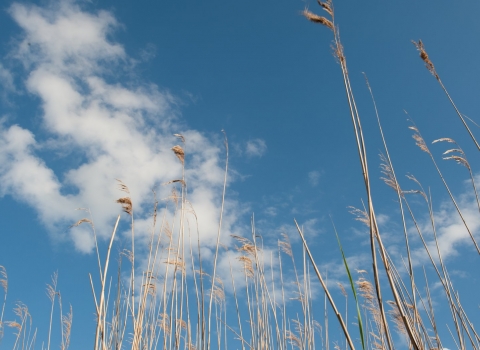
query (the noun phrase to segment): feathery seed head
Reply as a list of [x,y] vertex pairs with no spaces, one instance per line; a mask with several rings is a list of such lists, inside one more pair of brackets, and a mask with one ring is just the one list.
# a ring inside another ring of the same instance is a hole
[[427,146],[417,127],[415,126],[409,126],[409,130],[410,129],[414,131],[414,133],[412,136],[412,138],[416,141],[416,145],[423,151],[431,155],[430,151]]
[[184,164],[184,159],[185,155],[184,151],[182,147],[178,145],[175,146],[171,148],[171,149],[180,161],[181,161],[182,165]]
[[[470,170],[470,165],[466,159],[464,157],[456,155],[450,155],[452,156],[444,157],[443,158],[444,160],[448,160],[451,159],[455,161],[459,164],[464,166],[468,169]],[[455,150],[450,150],[453,151],[457,151]],[[445,151],[444,155],[446,153]]]
[[130,197],[122,197],[124,198],[120,198],[115,202],[121,204],[124,211],[126,213],[130,215],[132,215],[133,209],[132,201],[131,201]]
[[177,324],[180,328],[187,329],[187,325],[185,321],[182,319],[178,319],[176,320]]
[[292,250],[289,238],[287,234],[283,233],[281,233],[282,238],[284,239],[283,241],[281,240],[278,241],[278,245],[281,251],[283,251],[283,252],[291,257],[293,256]]
[[456,141],[452,140],[454,139],[448,138],[439,138],[441,139],[437,139],[433,141],[432,140],[432,144],[439,142],[444,142],[455,143],[456,145]]
[[418,42],[412,41],[412,42],[420,53],[420,54],[421,59],[425,62],[426,68],[432,73],[438,81],[440,79],[437,73],[436,72],[435,68],[426,51],[423,43],[420,39]]
[[4,322],[10,327],[15,328],[19,331],[21,331],[22,327],[18,322],[14,321],[6,321],[8,322]]
[[184,142],[185,144],[185,139],[183,135],[179,134],[173,134],[173,136],[174,136],[181,140],[183,144]]
[[0,265],[0,285],[3,289],[5,294],[7,293],[8,287],[8,280],[6,270],[3,266]]
[[296,347],[299,349],[301,348],[302,344],[300,340],[295,334],[288,330],[287,330],[285,335],[285,339],[289,340],[291,345],[294,347]]
[[366,225],[368,227],[370,227],[370,219],[368,214],[366,210],[362,210],[354,207],[353,206],[349,206],[350,211],[349,212],[355,216],[355,220],[359,221]]
[[343,296],[346,297],[347,297],[347,293],[343,285],[343,284],[337,282],[337,284],[339,287]]
[[82,218],[84,219],[81,219],[75,223],[69,226],[69,228],[77,227],[78,226],[82,224],[82,223],[86,223],[90,224],[93,229],[93,222],[90,220],[86,218]]
[[387,302],[391,307],[392,308],[389,312],[393,322],[396,326],[398,331],[404,335],[408,335],[404,322],[399,310],[397,303],[393,301],[387,301]]
[[251,259],[246,256],[241,256],[237,258],[239,261],[243,263],[244,271],[247,278],[250,278],[254,276],[253,264]]
[[305,17],[310,21],[321,24],[327,27],[333,31],[334,27],[333,23],[329,20],[326,18],[322,16],[319,16],[305,9],[302,13],[304,17]]
[[123,182],[122,180],[116,179],[117,180],[120,191],[124,192],[129,194],[130,193],[129,190],[128,186],[124,183]]
[[327,13],[333,17],[334,16],[333,5],[331,0],[327,0],[326,2],[322,2],[319,0],[317,0],[317,2]]
[[397,192],[401,191],[400,190],[399,186],[390,163],[386,157],[382,154],[380,154],[380,158],[382,162],[380,166],[381,170],[381,172],[386,176],[381,178],[388,186],[392,188]]

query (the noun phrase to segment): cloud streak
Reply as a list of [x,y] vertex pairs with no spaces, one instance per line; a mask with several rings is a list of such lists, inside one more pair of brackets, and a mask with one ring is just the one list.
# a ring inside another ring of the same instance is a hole
[[267,150],[267,146],[265,141],[262,139],[252,139],[254,140],[250,140],[246,143],[245,152],[248,157],[261,157],[265,154]]

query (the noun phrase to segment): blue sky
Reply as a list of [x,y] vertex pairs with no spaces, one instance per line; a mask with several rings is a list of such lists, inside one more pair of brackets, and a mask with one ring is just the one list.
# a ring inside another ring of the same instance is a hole
[[[257,230],[273,247],[282,231],[298,241],[293,225],[294,218],[305,225],[318,262],[335,272],[341,262],[328,215],[333,217],[347,254],[357,269],[369,269],[367,234],[348,212],[348,206],[360,207],[365,195],[340,70],[330,47],[332,36],[326,28],[307,22],[300,13],[306,7],[319,12],[316,2],[290,1],[197,2],[193,1],[91,1],[5,1],[0,12],[0,210],[2,217],[0,261],[9,275],[9,309],[17,299],[27,303],[38,326],[47,322],[49,304],[43,290],[53,271],[58,271],[62,298],[74,306],[73,349],[79,349],[92,343],[94,309],[87,274],[97,270],[92,238],[85,228],[67,229],[84,215],[75,208],[90,208],[100,237],[106,239],[121,208],[114,201],[123,195],[117,188],[117,178],[127,183],[137,210],[138,231],[148,231],[153,189],[164,199],[170,187],[161,185],[180,176],[181,166],[169,148],[180,142],[172,135],[178,133],[185,135],[190,198],[198,215],[206,254],[211,254],[215,238],[223,179],[224,153],[222,128],[229,138],[230,167],[223,241],[232,244],[229,234],[249,235],[249,219],[254,212]],[[472,291],[479,282],[473,267],[479,259],[465,235],[430,160],[412,141],[405,109],[414,120],[428,143],[443,136],[455,139],[467,153],[474,173],[478,172],[477,152],[434,78],[426,70],[411,41],[421,39],[445,84],[462,112],[479,123],[479,50],[476,40],[480,34],[478,2],[451,3],[359,2],[335,2],[336,16],[365,133],[375,203],[388,244],[397,257],[404,255],[395,193],[378,180],[380,176],[378,154],[382,147],[371,100],[361,72],[366,72],[373,90],[394,164],[405,189],[414,186],[402,176],[411,172],[431,191],[440,226],[444,231],[444,251],[466,305],[474,309],[477,304]],[[477,236],[480,223],[465,169],[439,158],[447,145],[437,144],[430,146]],[[417,203],[422,225],[427,226],[425,210]],[[418,267],[428,261],[418,252]],[[445,347],[455,346],[445,334]],[[39,339],[45,339],[45,329],[39,329]],[[126,244],[127,236],[122,236],[118,245]]]

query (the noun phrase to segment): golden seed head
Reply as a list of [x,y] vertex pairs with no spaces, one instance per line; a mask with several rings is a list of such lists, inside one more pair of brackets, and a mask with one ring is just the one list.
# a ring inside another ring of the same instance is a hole
[[182,147],[178,145],[175,146],[171,148],[171,149],[177,157],[181,162],[183,165],[184,163],[184,159],[185,155],[184,151]]
[[436,71],[432,61],[430,59],[421,40],[419,40],[418,43],[414,41],[412,41],[415,46],[420,53],[420,55],[421,59],[425,62],[426,68],[433,74],[438,81],[439,77]]
[[116,202],[122,205],[124,212],[130,215],[132,215],[133,209],[132,201],[131,201],[130,197],[122,197],[124,198],[119,198]]
[[319,16],[305,9],[302,14],[310,21],[321,24],[331,29],[332,31],[334,28],[334,26],[332,22],[326,18],[322,16]]
[[319,0],[317,0],[318,4],[328,13],[333,17],[334,14],[333,9],[332,1],[330,0],[325,1],[327,2],[322,2]]

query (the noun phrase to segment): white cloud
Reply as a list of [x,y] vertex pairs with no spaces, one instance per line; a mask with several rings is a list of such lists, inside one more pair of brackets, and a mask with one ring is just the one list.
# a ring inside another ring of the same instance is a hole
[[2,95],[2,97],[5,97],[7,93],[12,92],[16,90],[15,88],[13,76],[11,72],[7,69],[4,67],[2,63],[0,63],[0,87],[2,88],[0,91]]
[[[438,210],[434,212],[435,224],[440,251],[444,259],[450,258],[459,254],[459,249],[469,248],[470,253],[474,254],[474,245],[468,232],[454,206],[451,201],[447,200],[443,202]],[[474,196],[469,190],[459,197],[458,202],[465,220],[478,245],[479,239],[480,219],[478,213],[478,208]],[[434,258],[438,258],[437,251],[429,218],[426,218],[420,222],[420,227],[427,242],[428,247]],[[416,264],[421,264],[429,260],[426,252],[423,245],[412,252],[412,258]],[[416,230],[410,234],[418,236]]]
[[266,143],[263,139],[259,139],[257,138],[258,139],[249,140],[246,144],[245,150],[245,154],[249,157],[259,157],[263,156],[266,152],[267,151],[267,147]]
[[312,171],[308,173],[308,177],[310,185],[314,187],[318,185],[321,175],[322,174],[318,171]]
[[264,209],[264,213],[268,216],[273,217],[277,216],[278,212],[278,209],[275,207],[271,206]]
[[[439,249],[443,259],[447,261],[461,254],[476,254],[476,250],[468,231],[449,197],[445,197],[440,201],[433,200],[433,214]],[[394,223],[393,217],[381,214],[378,218],[379,224],[386,226],[380,229],[383,239],[391,256],[395,257],[397,267],[403,265],[400,257],[406,257],[405,243],[402,226]],[[418,227],[426,242],[429,251],[437,265],[439,260],[430,217],[423,198],[417,194],[405,196],[412,207]],[[456,200],[464,218],[478,245],[480,239],[480,216],[473,189],[470,182],[465,182],[463,191],[456,195]],[[407,210],[406,217],[409,243],[412,259],[414,266],[430,265],[430,260],[416,228]]]
[[[295,224],[282,224],[282,225],[266,231],[266,236],[275,238],[275,242],[280,236],[280,234],[286,234],[291,242],[300,242],[300,237],[298,231]],[[304,235],[308,241],[313,238],[319,235],[321,231],[318,227],[319,220],[315,218],[309,219],[304,222],[298,222],[299,227],[303,230]]]
[[122,45],[110,42],[107,37],[118,25],[114,17],[106,11],[101,11],[97,14],[92,14],[81,11],[72,1],[67,1],[52,2],[48,8],[43,8],[15,3],[10,7],[10,13],[19,26],[25,31],[25,37],[18,46],[17,57],[21,59],[25,65],[40,64],[58,72],[62,71],[70,74],[81,73],[90,74],[95,71],[105,70],[102,60],[113,62],[127,58]]
[[389,215],[384,214],[380,213],[378,214],[376,214],[377,223],[380,225],[384,225],[388,224],[388,223],[390,219]]
[[[116,215],[122,210],[115,200],[126,195],[118,191],[116,179],[120,179],[129,187],[139,228],[148,229],[147,221],[153,204],[151,192],[155,188],[159,199],[168,197],[171,188],[160,184],[182,177],[182,165],[170,149],[180,141],[172,135],[180,132],[186,139],[186,179],[189,189],[189,200],[199,218],[199,230],[206,249],[214,244],[217,233],[224,173],[222,148],[199,132],[185,128],[178,117],[176,97],[152,84],[136,84],[122,79],[121,71],[133,75],[131,60],[121,45],[110,40],[109,35],[119,24],[109,12],[86,13],[72,1],[61,1],[47,8],[15,3],[8,10],[23,32],[23,36],[12,55],[25,65],[25,88],[40,99],[42,128],[48,132],[48,137],[42,139],[20,125],[0,124],[0,195],[9,195],[30,205],[36,210],[41,221],[55,238],[73,242],[79,251],[90,252],[94,243],[90,231],[81,226],[68,231],[67,227],[83,216],[75,207],[90,208],[99,237],[106,237],[110,234]],[[76,157],[76,165],[60,173],[48,160],[37,155],[40,148],[45,155],[50,150],[67,146],[70,150],[62,156]],[[241,212],[234,201],[227,201],[223,225],[223,233],[227,241]],[[253,143],[252,152],[261,153],[263,142]]]

